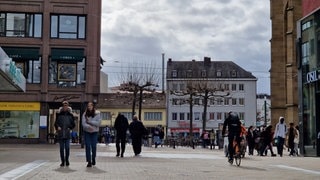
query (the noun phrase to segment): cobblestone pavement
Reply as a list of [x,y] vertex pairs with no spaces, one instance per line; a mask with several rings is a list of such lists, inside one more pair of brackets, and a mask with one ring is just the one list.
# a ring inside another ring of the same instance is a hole
[[320,180],[320,159],[311,157],[289,157],[287,154],[282,157],[274,157],[246,156],[242,161],[240,167],[228,164],[222,150],[214,150],[199,148],[194,149],[187,147],[179,147],[175,148],[163,147],[153,148],[144,146],[140,157],[133,156],[131,145],[127,145],[126,153],[124,158],[115,157],[115,148],[114,144],[106,145],[102,144],[98,144],[97,165],[92,168],[87,168],[86,166],[84,149],[77,145],[71,145],[70,167],[60,167],[58,144],[13,145],[1,145],[0,146],[0,180],[12,179],[31,180],[54,180],[75,179],[79,180],[86,179],[137,180],[141,180],[162,179],[160,180],[175,179],[189,180],[224,179],[280,179],[284,180],[289,179],[313,179]]

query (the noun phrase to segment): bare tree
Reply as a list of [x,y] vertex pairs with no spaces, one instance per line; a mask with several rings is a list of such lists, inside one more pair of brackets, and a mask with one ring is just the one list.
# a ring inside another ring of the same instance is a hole
[[174,96],[179,96],[183,97],[188,96],[187,100],[186,101],[189,105],[190,122],[189,131],[190,145],[194,148],[193,130],[193,112],[194,98],[197,94],[198,92],[195,87],[194,84],[194,82],[188,80],[187,85],[185,90],[176,91],[178,90],[172,90],[171,89],[170,94],[176,95]]
[[225,90],[223,86],[222,88],[222,84],[211,82],[208,81],[208,78],[197,83],[196,87],[197,94],[194,96],[201,97],[203,100],[203,106],[204,108],[202,118],[203,122],[202,125],[202,129],[205,130],[206,130],[207,115],[207,109],[209,100],[214,101],[221,101],[221,98],[224,98],[229,96],[230,95],[229,91]]
[[143,67],[134,67],[134,64],[131,64],[127,69],[126,73],[121,74],[120,79],[122,80],[122,84],[120,86],[120,90],[131,92],[133,93],[132,104],[132,115],[136,114],[135,113],[135,109],[137,100],[138,100],[139,113],[138,114],[140,120],[141,118],[141,113],[143,97],[143,92],[145,91],[150,92],[154,92],[156,87],[158,87],[158,83],[160,79],[157,72],[157,68],[154,68],[154,66],[145,64]]

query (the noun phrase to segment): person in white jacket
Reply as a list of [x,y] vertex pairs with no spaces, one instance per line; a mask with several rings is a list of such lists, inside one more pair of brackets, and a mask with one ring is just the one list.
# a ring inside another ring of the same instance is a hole
[[83,114],[82,119],[82,126],[84,131],[84,135],[85,147],[86,155],[87,167],[92,167],[92,165],[96,165],[96,155],[97,143],[99,128],[101,123],[101,119],[100,112],[98,111],[94,108],[94,104],[93,102],[89,102],[86,110]]
[[284,144],[287,131],[287,127],[284,121],[285,121],[284,117],[280,117],[279,120],[279,124],[278,122],[275,128],[274,138],[278,139],[277,140],[277,152],[280,156],[281,158],[283,154],[283,148]]

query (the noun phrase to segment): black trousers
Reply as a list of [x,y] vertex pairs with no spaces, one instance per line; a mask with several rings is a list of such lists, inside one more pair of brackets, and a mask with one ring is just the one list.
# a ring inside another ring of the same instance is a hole
[[133,137],[132,140],[133,152],[134,150],[135,155],[137,155],[141,153],[142,139],[141,137]]
[[125,151],[126,141],[126,137],[118,136],[116,138],[116,147],[117,155],[119,155],[120,153],[120,146],[121,148],[121,153],[123,155]]

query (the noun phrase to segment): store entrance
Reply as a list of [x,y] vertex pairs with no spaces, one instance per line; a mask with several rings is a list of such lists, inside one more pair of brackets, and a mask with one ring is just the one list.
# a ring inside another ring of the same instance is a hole
[[[53,102],[52,103],[48,103],[49,107],[48,124],[48,141],[53,144],[56,143],[56,139],[55,137],[56,131],[54,125],[56,118],[57,113],[59,112],[59,108],[61,108],[61,103]],[[70,134],[71,132],[76,135],[72,141],[70,142],[77,144],[81,142],[80,135],[82,133],[81,130],[81,103],[70,103],[70,107],[72,108],[72,114],[74,115],[75,119],[75,123],[76,125],[74,129],[73,128],[73,132],[71,131],[70,130]]]

